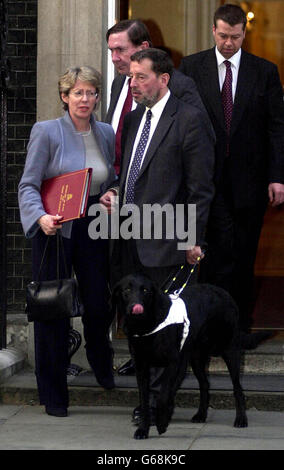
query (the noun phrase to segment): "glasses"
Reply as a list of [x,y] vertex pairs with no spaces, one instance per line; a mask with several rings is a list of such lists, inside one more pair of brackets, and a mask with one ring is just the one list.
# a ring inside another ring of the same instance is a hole
[[85,94],[89,100],[89,98],[94,98],[98,96],[98,93],[95,91],[91,91],[87,90],[85,93],[83,90],[77,90],[70,92],[74,97],[79,99],[83,97],[84,97]]

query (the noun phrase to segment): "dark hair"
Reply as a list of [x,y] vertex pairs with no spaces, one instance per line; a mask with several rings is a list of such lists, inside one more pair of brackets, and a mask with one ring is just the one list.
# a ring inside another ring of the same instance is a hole
[[106,38],[107,42],[111,34],[118,33],[125,31],[127,31],[129,39],[134,46],[139,46],[145,41],[149,42],[149,47],[152,47],[152,43],[151,39],[150,34],[146,26],[142,21],[138,20],[122,20],[114,25],[108,30],[106,34]]
[[217,22],[218,20],[222,20],[227,23],[231,26],[235,26],[237,24],[243,24],[243,30],[245,29],[247,21],[246,15],[244,11],[240,6],[231,4],[226,4],[224,5],[219,7],[216,11],[214,15],[214,26],[217,27]]
[[131,57],[131,61],[134,61],[140,63],[142,60],[147,59],[151,60],[152,64],[151,68],[156,75],[160,75],[164,73],[168,73],[171,77],[173,70],[174,66],[172,61],[169,55],[164,51],[160,49],[152,48],[148,48],[140,51],[135,52]]

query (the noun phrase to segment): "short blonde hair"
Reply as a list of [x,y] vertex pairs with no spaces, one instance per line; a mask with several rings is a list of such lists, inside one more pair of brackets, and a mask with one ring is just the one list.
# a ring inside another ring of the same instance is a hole
[[101,74],[97,70],[90,66],[77,66],[68,68],[66,72],[61,76],[58,82],[58,86],[59,94],[60,98],[63,103],[64,110],[68,110],[68,104],[63,101],[61,95],[63,93],[66,95],[68,95],[70,91],[74,86],[77,80],[85,82],[89,82],[96,90],[96,91],[100,96],[101,88]]

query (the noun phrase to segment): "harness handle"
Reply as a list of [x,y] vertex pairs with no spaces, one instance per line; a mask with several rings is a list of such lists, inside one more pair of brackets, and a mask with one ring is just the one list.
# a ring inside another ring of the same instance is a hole
[[[188,283],[196,267],[201,259],[201,257],[199,257],[198,256],[197,261],[193,266],[185,282],[181,287],[182,288],[176,289],[173,293],[173,295],[175,295],[177,299],[181,293],[184,289]],[[184,267],[186,265],[181,265],[181,266],[175,275],[172,279],[168,287],[164,291],[164,293],[168,293],[169,290],[171,286],[176,280],[179,274]],[[205,250],[203,250],[202,253],[203,255],[205,252]]]

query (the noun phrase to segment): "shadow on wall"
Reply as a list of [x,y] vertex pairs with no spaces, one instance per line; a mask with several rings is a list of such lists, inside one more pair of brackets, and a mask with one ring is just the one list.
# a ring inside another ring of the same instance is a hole
[[168,48],[165,43],[161,30],[157,23],[154,20],[150,19],[146,19],[148,20],[143,19],[143,21],[146,25],[150,33],[151,39],[152,37],[153,47],[161,49],[165,51],[169,54],[173,61],[175,67],[178,68],[180,64],[181,60],[183,56],[181,52],[172,48]]

